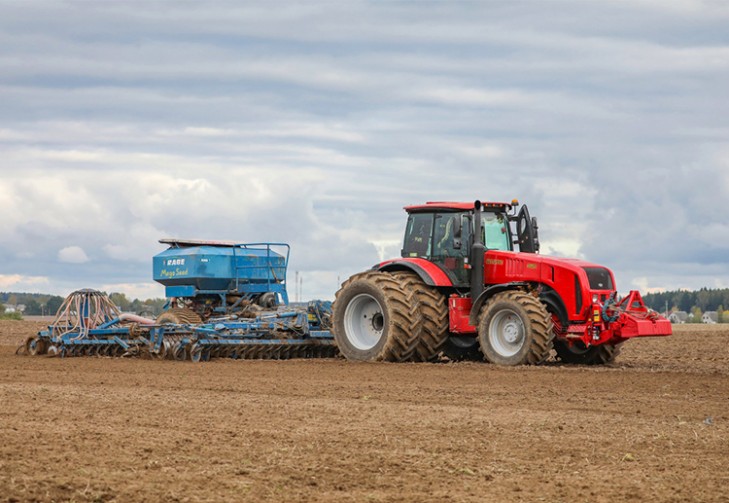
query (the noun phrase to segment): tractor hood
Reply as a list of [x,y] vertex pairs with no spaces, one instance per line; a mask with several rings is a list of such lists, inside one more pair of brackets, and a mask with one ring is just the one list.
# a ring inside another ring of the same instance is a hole
[[589,268],[601,268],[606,269],[604,266],[587,261],[573,258],[564,258],[541,255],[536,254],[493,250],[486,251],[486,259],[507,262],[513,265],[519,264],[528,269],[538,269],[543,266],[562,268],[576,272]]
[[[589,268],[597,268],[608,269],[604,266],[583,260],[572,258],[565,258],[540,255],[538,257],[540,260],[541,264],[553,267],[559,267],[574,271],[575,272]],[[526,253],[515,253],[521,258],[528,261],[532,261],[534,254]]]
[[587,261],[569,258],[560,258],[527,253],[490,250],[485,253],[485,281],[490,284],[517,281],[538,282],[554,287],[558,284],[568,284],[579,285],[586,295],[590,291],[612,291],[616,289],[613,273],[606,267]]

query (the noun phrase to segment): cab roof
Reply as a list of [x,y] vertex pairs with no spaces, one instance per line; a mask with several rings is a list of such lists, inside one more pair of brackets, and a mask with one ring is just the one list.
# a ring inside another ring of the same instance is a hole
[[[426,202],[425,204],[404,206],[404,209],[409,213],[419,212],[446,211],[466,211],[474,209],[474,202],[453,202],[437,201],[435,202]],[[482,208],[487,209],[501,211],[507,211],[512,208],[515,204],[502,202],[490,202],[482,202]]]

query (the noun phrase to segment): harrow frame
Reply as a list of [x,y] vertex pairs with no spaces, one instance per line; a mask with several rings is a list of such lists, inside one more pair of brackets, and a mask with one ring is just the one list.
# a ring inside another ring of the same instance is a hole
[[47,329],[28,339],[24,346],[27,354],[50,354],[62,357],[79,356],[135,356],[181,360],[202,361],[220,357],[285,359],[300,357],[335,357],[338,353],[332,334],[326,327],[331,310],[330,303],[318,302],[309,305],[306,312],[293,310],[265,312],[254,318],[225,317],[198,324],[157,324],[152,320],[121,314],[103,293],[92,290],[80,290],[69,295],[64,305],[75,306],[74,309],[60,309],[56,319]]

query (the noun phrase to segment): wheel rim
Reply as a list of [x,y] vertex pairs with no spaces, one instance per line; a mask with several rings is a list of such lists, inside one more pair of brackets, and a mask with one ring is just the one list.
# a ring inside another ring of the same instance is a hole
[[384,315],[383,310],[378,301],[372,296],[368,294],[359,294],[352,299],[347,305],[344,316],[345,326],[345,334],[348,340],[356,349],[363,350],[369,350],[376,346],[383,334],[384,330]]
[[526,330],[522,319],[517,313],[509,309],[504,309],[496,314],[493,318],[489,326],[489,340],[493,349],[501,356],[505,357],[509,357],[518,353],[525,343]]
[[34,356],[38,354],[39,343],[38,339],[34,338],[30,338],[26,343],[27,352],[32,356]]

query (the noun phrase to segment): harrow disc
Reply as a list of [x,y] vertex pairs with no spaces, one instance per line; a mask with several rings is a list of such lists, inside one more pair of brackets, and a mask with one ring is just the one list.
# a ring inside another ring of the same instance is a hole
[[201,361],[202,359],[202,348],[194,344],[190,347],[189,351],[189,355],[190,361],[194,362],[196,363]]
[[154,357],[158,359],[165,359],[167,354],[167,346],[165,343],[161,344],[159,349],[157,353],[153,353]]
[[175,347],[174,352],[174,359],[180,361],[187,359],[188,356],[186,346],[180,343]]

